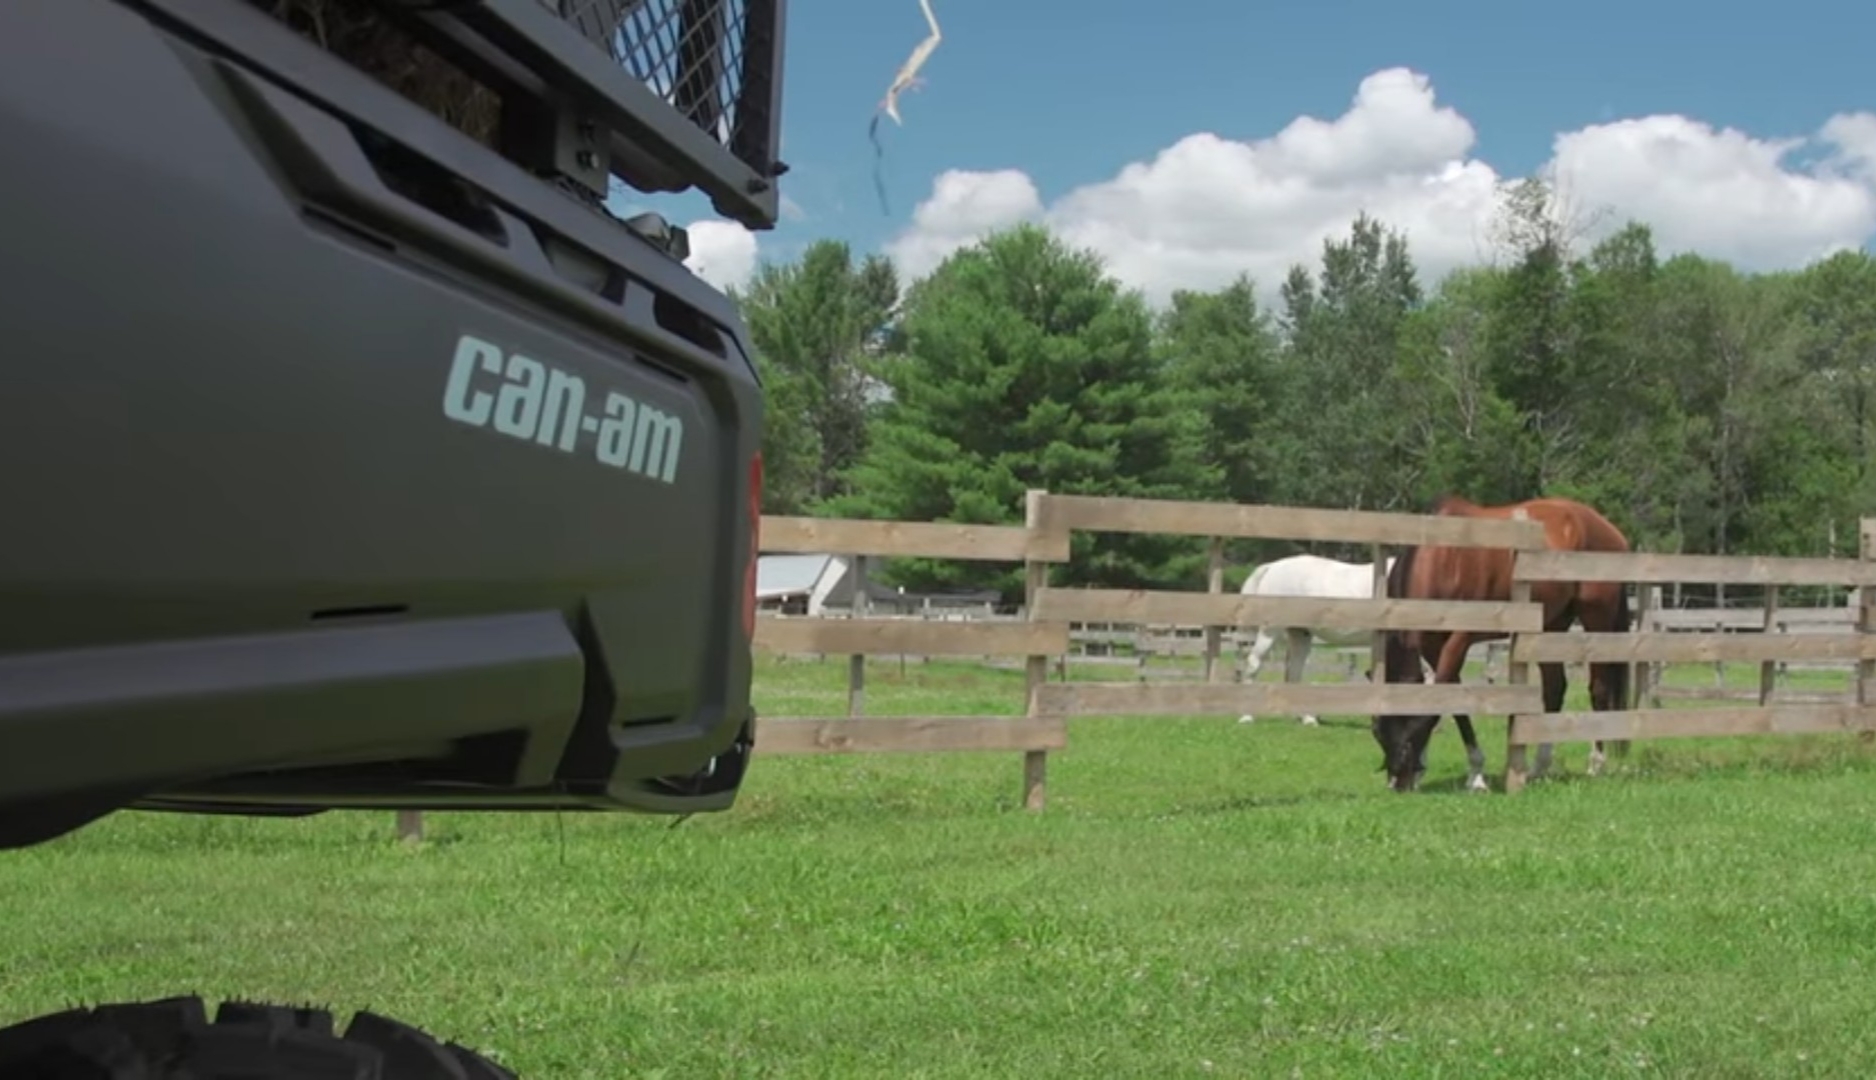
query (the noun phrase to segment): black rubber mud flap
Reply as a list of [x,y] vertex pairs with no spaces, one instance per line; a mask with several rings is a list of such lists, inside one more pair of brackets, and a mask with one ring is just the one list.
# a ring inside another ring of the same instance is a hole
[[403,1023],[369,1013],[358,1013],[341,1036],[330,1013],[321,1010],[230,1002],[221,1005],[212,1023],[200,998],[182,997],[144,1003],[107,1005],[50,1014],[0,1030],[0,1076],[12,1080],[519,1080],[515,1075],[466,1048],[441,1041]]

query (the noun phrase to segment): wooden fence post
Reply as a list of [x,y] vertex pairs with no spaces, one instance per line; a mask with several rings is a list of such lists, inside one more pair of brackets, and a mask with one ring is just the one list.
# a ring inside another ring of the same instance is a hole
[[396,812],[396,836],[400,841],[411,842],[421,841],[423,837],[423,819],[421,810],[401,809]]
[[[1759,697],[1759,705],[1763,707],[1769,705],[1776,692],[1779,663],[1773,659],[1761,662]],[[1764,585],[1764,607],[1762,633],[1766,635],[1777,633],[1777,611],[1779,603],[1780,590],[1777,584]]]
[[[850,555],[850,572],[849,576],[852,583],[850,606],[850,617],[856,620],[864,618],[868,612],[869,600],[865,586],[867,570],[867,558],[863,555]],[[853,718],[863,715],[867,656],[863,654],[854,654],[849,657],[849,696],[848,715]]]
[[[1860,707],[1876,704],[1876,660],[1863,659],[1858,662],[1855,692],[1855,700]],[[1857,627],[1860,633],[1867,634],[1876,633],[1876,589],[1865,583],[1859,583],[1856,594],[1858,598]],[[1876,561],[1876,518],[1865,518],[1860,521],[1859,538],[1859,560],[1866,565]],[[1860,732],[1860,739],[1866,743],[1876,740],[1876,732],[1866,728]]]
[[[1659,707],[1659,701],[1654,689],[1656,682],[1656,665],[1649,661],[1637,661],[1632,668],[1631,676],[1632,702],[1623,702],[1623,707],[1636,710]],[[1661,599],[1660,586],[1645,584],[1636,585],[1637,602],[1634,623],[1635,629],[1645,635],[1656,632],[1656,615]],[[1622,747],[1628,746],[1625,739]]]
[[[1209,683],[1219,681],[1216,677],[1222,637],[1221,627],[1214,625],[1206,625],[1205,632],[1204,681]],[[1224,556],[1224,538],[1212,537],[1209,544],[1208,594],[1221,594],[1223,586]]]
[[[1041,812],[1046,801],[1047,751],[1025,751],[1023,769],[1023,802],[1027,810]],[[1033,551],[1025,562],[1025,616],[1030,621],[1036,621],[1036,610],[1039,594],[1047,585],[1049,564],[1036,558]],[[1040,715],[1040,693],[1047,681],[1047,656],[1030,655],[1026,663],[1026,716],[1033,718]],[[1030,489],[1026,494],[1025,523],[1029,531],[1032,545],[1043,528],[1043,502],[1045,492]]]

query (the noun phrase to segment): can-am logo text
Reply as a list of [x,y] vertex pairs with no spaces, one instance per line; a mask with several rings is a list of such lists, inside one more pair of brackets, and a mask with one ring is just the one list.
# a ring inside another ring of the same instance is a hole
[[548,366],[522,354],[507,354],[498,346],[466,334],[458,341],[443,397],[443,412],[448,419],[571,453],[583,449],[585,436],[592,436],[592,454],[598,462],[671,485],[677,470],[683,435],[682,419],[617,392],[607,392],[599,414],[588,413],[586,384],[580,376]]

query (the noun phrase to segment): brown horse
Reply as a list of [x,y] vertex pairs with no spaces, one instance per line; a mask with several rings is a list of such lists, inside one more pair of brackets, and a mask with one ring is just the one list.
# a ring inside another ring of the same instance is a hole
[[[1394,563],[1386,591],[1390,598],[1506,602],[1511,600],[1513,553],[1506,549],[1431,545],[1409,549]],[[1628,552],[1627,538],[1596,509],[1566,498],[1543,498],[1484,508],[1452,495],[1436,500],[1435,515],[1537,521],[1544,526],[1548,546],[1554,550]],[[1542,605],[1544,632],[1562,632],[1578,621],[1586,632],[1622,632],[1630,628],[1630,616],[1625,587],[1621,582],[1533,582],[1531,600]],[[1434,682],[1456,684],[1472,643],[1507,637],[1503,632],[1396,631],[1386,634],[1385,683],[1421,683],[1421,659],[1434,668]],[[1391,789],[1413,791],[1424,773],[1425,747],[1440,717],[1436,715],[1376,715],[1370,728],[1382,751]],[[1628,667],[1619,663],[1590,664],[1591,706],[1597,710],[1623,709],[1627,697]],[[1545,712],[1560,710],[1567,686],[1563,663],[1539,663]],[[1469,789],[1488,790],[1483,775],[1484,760],[1468,716],[1454,714],[1470,760]],[[1533,775],[1542,775],[1550,763],[1552,746],[1540,745]],[[1599,739],[1591,751],[1589,772],[1598,773],[1606,757]]]

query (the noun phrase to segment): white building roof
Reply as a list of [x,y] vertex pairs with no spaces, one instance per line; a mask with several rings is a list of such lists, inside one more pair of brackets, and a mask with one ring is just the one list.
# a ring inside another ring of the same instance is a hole
[[810,593],[821,579],[832,556],[823,554],[781,554],[758,556],[757,595],[759,600],[776,599]]

